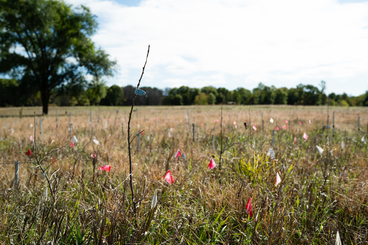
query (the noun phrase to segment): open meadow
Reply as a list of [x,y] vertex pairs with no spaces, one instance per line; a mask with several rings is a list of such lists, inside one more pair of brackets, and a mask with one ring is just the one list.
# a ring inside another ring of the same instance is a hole
[[[154,107],[134,107],[131,119],[131,134],[132,186],[130,186],[130,173],[127,131],[130,107],[49,107],[49,116],[41,116],[41,107],[0,108],[0,244],[263,244],[335,244],[337,233],[343,244],[368,244],[368,109],[363,107],[273,106],[158,106]],[[165,175],[169,169],[173,178]],[[131,188],[134,194],[133,202]]]

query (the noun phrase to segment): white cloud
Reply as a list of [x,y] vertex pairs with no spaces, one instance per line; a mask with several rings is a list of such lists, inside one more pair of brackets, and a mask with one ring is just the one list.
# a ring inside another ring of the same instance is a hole
[[[363,81],[368,80],[368,47],[368,2],[341,4],[334,0],[282,0],[278,1],[268,0],[251,1],[247,0],[190,0],[182,1],[160,0],[146,0],[133,7],[127,7],[112,1],[84,0],[73,1],[74,6],[81,3],[90,7],[93,14],[97,14],[100,27],[93,40],[117,60],[121,70],[112,81],[118,83],[133,80],[140,75],[131,73],[142,67],[146,55],[147,45],[151,43],[151,50],[145,77],[152,71],[156,76],[147,77],[148,86],[165,87],[168,80],[177,86],[183,85],[201,87],[205,79],[205,85],[222,86],[231,88],[264,82],[278,87],[285,86],[295,86],[304,80],[316,85],[322,80],[326,80],[332,91],[334,82],[340,82],[335,92],[348,91],[353,94],[359,94],[368,87]],[[354,77],[361,89],[353,89],[348,79]],[[210,74],[224,78],[218,79],[209,76],[203,79],[204,74]],[[228,76],[235,81],[223,79]]]

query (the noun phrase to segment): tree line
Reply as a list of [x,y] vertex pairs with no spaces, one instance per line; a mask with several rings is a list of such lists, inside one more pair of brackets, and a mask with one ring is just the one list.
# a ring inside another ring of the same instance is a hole
[[[207,105],[222,104],[255,105],[271,104],[278,105],[323,105],[352,106],[368,106],[368,91],[359,96],[348,96],[346,93],[340,94],[331,93],[327,95],[324,93],[326,84],[322,81],[319,88],[312,85],[306,85],[300,84],[294,88],[288,88],[284,87],[278,88],[274,86],[269,87],[261,83],[255,88],[251,90],[240,87],[234,90],[229,90],[223,87],[217,88],[211,86],[207,86],[202,88],[191,88],[186,86],[182,86],[178,88],[167,88],[163,90],[158,88],[144,87],[140,88],[147,92],[145,96],[137,96],[135,105]],[[50,95],[49,104],[59,106],[87,106],[91,105],[124,106],[131,105],[134,95],[135,87],[131,85],[121,87],[117,85],[113,85],[109,87],[103,82],[99,82],[94,80],[87,85],[77,84],[64,84],[52,90]],[[23,83],[13,79],[0,79],[0,106],[42,106],[41,92],[29,90]]]

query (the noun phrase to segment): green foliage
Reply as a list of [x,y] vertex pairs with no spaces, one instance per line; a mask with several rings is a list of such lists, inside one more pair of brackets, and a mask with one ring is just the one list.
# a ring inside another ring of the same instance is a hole
[[275,98],[276,97],[275,88],[266,86],[261,83],[259,83],[258,87],[254,89],[253,88],[254,104],[274,104]]
[[232,96],[233,94],[233,100],[238,104],[248,105],[250,100],[252,96],[251,92],[248,90],[240,87],[235,90],[234,89]]
[[7,106],[14,105],[18,105],[18,102],[17,102],[19,98],[18,89],[19,86],[15,79],[0,79],[0,106]]
[[217,89],[218,96],[216,98],[216,104],[225,104],[229,101],[233,101],[232,100],[231,92],[228,89],[220,87],[220,88]]
[[169,91],[169,95],[171,95],[175,97],[175,95],[180,95],[182,99],[182,104],[185,105],[190,105],[194,103],[194,100],[196,96],[200,93],[200,90],[196,88],[191,88],[186,86],[182,86],[179,88],[174,88]]
[[208,95],[207,100],[208,104],[212,105],[215,104],[216,100],[216,96],[212,93],[211,93],[209,94]]
[[316,105],[319,98],[319,92],[318,88],[317,88],[312,85],[297,85],[303,88],[303,94],[302,98],[303,102],[303,105]]
[[87,90],[86,91],[87,98],[89,99],[90,103],[94,105],[98,105],[100,103],[101,99],[105,97],[107,93],[107,91],[106,82],[98,80],[99,79],[95,79],[91,81],[91,82],[88,86]]
[[175,94],[177,95],[169,95],[164,98],[162,102],[163,105],[183,105],[183,99],[181,95],[179,94]]
[[124,100],[124,96],[123,89],[117,85],[112,85],[111,87],[107,89],[107,92],[105,97],[101,102],[102,105],[111,105],[116,106],[123,105]]
[[[20,79],[20,84],[35,91],[39,91],[44,113],[48,114],[48,103],[53,90],[64,84],[81,84],[86,83],[85,74],[90,74],[96,80],[105,75],[112,75],[112,69],[116,62],[110,61],[108,55],[102,50],[96,49],[90,37],[95,33],[97,25],[95,18],[85,6],[73,11],[71,6],[62,1],[44,0],[37,0],[29,1],[15,0],[11,1],[1,0],[0,19],[0,73],[10,74]],[[14,47],[24,48],[24,51],[13,52]],[[91,103],[99,103],[92,100]]]
[[218,95],[217,89],[211,86],[208,86],[201,88],[200,92],[201,90],[201,92],[207,94],[208,96],[211,92],[216,98]]
[[274,103],[277,104],[287,104],[288,100],[288,89],[286,88],[280,88],[275,90],[275,99]]
[[339,104],[341,106],[345,107],[349,107],[349,103],[345,100],[341,100]]
[[197,105],[207,105],[208,103],[208,95],[204,94],[206,93],[201,92],[200,94],[195,97],[194,103]]
[[362,101],[362,105],[364,106],[368,106],[368,91],[366,91],[364,98]]

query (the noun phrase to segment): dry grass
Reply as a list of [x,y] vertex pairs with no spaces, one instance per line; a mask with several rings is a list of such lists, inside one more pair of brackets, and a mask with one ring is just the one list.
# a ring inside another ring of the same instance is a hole
[[[227,141],[228,150],[223,154],[222,169],[207,170],[207,166],[212,153],[212,135],[215,135],[215,160],[218,166],[221,138],[220,127],[221,107],[217,106],[187,107],[138,107],[138,119],[134,112],[132,126],[134,134],[144,129],[139,153],[136,137],[133,144],[133,165],[134,187],[138,204],[137,215],[133,214],[128,183],[128,159],[126,127],[122,136],[121,123],[126,124],[128,108],[106,107],[93,107],[93,134],[91,133],[90,112],[80,108],[72,108],[73,134],[80,140],[72,150],[69,132],[69,108],[51,108],[49,116],[43,117],[42,135],[39,135],[39,125],[36,125],[36,148],[29,139],[35,129],[29,125],[34,123],[33,117],[18,118],[16,123],[13,117],[1,118],[0,162],[29,161],[25,153],[30,148],[34,154],[30,163],[20,163],[20,185],[14,189],[14,164],[0,164],[0,242],[7,244],[45,244],[49,241],[59,244],[259,244],[332,244],[338,230],[345,244],[366,244],[368,240],[368,196],[367,145],[359,139],[366,134],[368,113],[365,108],[332,108],[329,114],[332,125],[332,110],[336,112],[335,125],[337,134],[332,138],[332,131],[324,128],[327,120],[326,107],[255,106],[250,108],[251,126],[257,125],[257,131],[244,129],[243,122],[249,120],[249,107],[227,106],[223,107],[223,147]],[[277,158],[271,159],[266,154],[272,143],[272,130],[276,125],[283,126],[285,118],[290,121],[291,127],[277,132],[273,148]],[[112,166],[109,173],[93,170],[92,152],[97,154],[97,167],[107,164]],[[170,169],[176,182],[169,186],[162,178],[166,169]],[[155,189],[159,189],[158,206],[151,211],[151,200]],[[253,217],[248,217],[245,208],[248,198],[252,196]],[[19,115],[18,109],[0,109],[0,115]],[[274,186],[275,175],[278,170],[283,181],[279,187]],[[185,158],[174,159],[175,152],[178,148],[185,154]],[[39,165],[46,171],[50,184],[42,177]],[[325,149],[321,157],[315,150],[316,144]],[[22,115],[33,115],[33,110],[25,107]],[[55,109],[58,109],[58,127],[55,128]],[[357,117],[360,116],[361,132],[357,131]],[[301,138],[305,131],[311,137],[306,141]],[[264,134],[261,129],[262,113],[265,123]],[[195,142],[193,138],[191,124],[195,123]],[[93,136],[99,141],[100,145],[92,143]],[[190,128],[186,117],[189,109]],[[272,125],[269,121],[270,116],[276,121]],[[293,137],[297,137],[297,145],[293,144]],[[107,130],[104,124],[110,118]],[[234,120],[238,125],[238,129],[233,126]],[[341,149],[341,140],[346,145]],[[48,188],[47,198],[43,195]],[[117,108],[119,112],[115,123]],[[10,126],[7,132],[6,123]]]

